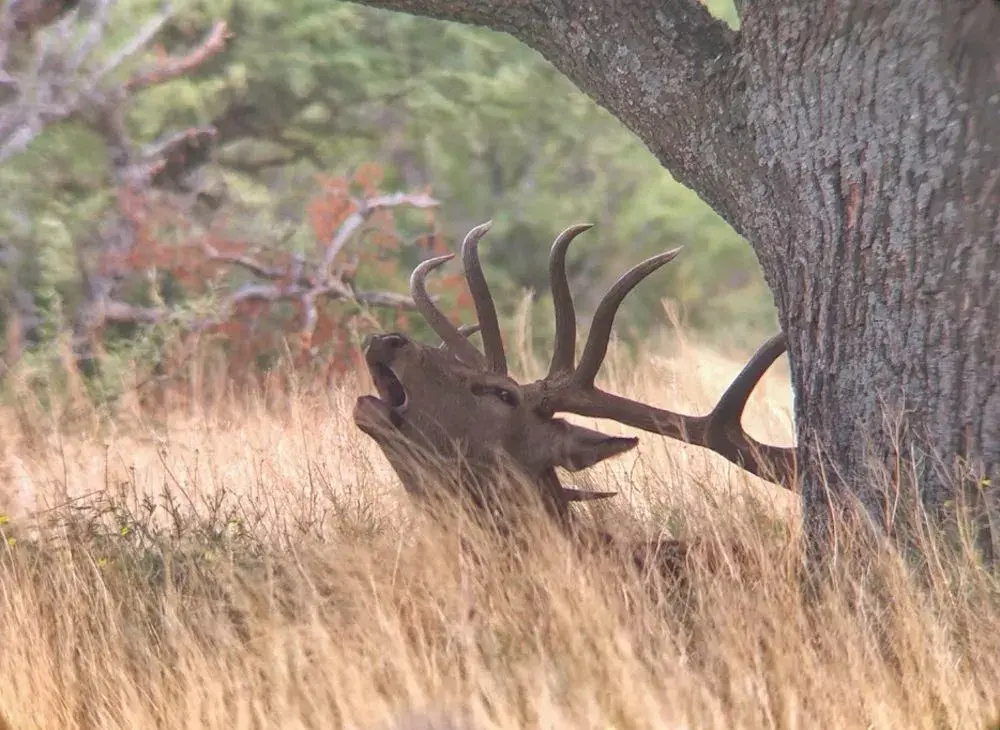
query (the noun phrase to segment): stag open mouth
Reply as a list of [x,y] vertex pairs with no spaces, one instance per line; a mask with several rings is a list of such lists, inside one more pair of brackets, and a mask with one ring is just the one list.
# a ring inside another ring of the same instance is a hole
[[357,399],[353,415],[355,422],[363,431],[374,437],[378,437],[388,428],[399,429],[403,423],[402,414],[405,410],[407,399],[405,390],[398,378],[389,366],[379,362],[369,363],[369,369],[379,397],[363,396]]
[[388,365],[378,362],[369,365],[369,369],[381,400],[394,410],[400,410],[406,405],[407,397],[406,392],[399,379]]
[[407,342],[403,336],[394,334],[368,336],[364,344],[366,363],[379,396],[361,396],[355,405],[354,418],[357,425],[368,434],[374,436],[383,432],[387,428],[401,429],[408,401],[407,393],[399,378],[390,365],[398,349]]

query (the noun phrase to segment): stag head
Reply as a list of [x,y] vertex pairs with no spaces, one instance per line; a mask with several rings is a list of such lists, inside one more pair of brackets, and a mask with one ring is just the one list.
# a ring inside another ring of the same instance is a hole
[[[556,318],[555,347],[547,376],[535,382],[521,385],[509,376],[495,306],[479,262],[478,244],[489,228],[489,223],[473,228],[462,243],[462,261],[480,325],[456,328],[426,294],[426,275],[452,258],[451,254],[426,260],[413,271],[409,286],[417,308],[444,342],[440,347],[418,343],[399,333],[369,336],[364,343],[365,358],[379,396],[359,397],[354,410],[355,424],[378,443],[409,493],[425,494],[427,463],[463,465],[471,478],[465,482],[475,505],[490,508],[505,497],[495,490],[497,467],[511,467],[532,486],[551,515],[565,519],[570,502],[614,497],[614,492],[590,492],[562,487],[555,468],[578,471],[636,447],[637,439],[606,435],[556,417],[557,411],[608,419],[710,448],[752,472],[790,486],[794,464],[791,450],[759,444],[745,433],[739,423],[744,405],[757,381],[785,348],[783,336],[774,337],[757,352],[708,416],[682,416],[598,390],[593,383],[606,355],[614,318],[620,304],[636,284],[679,254],[679,248],[648,259],[624,274],[601,300],[579,362],[575,364],[576,320],[565,268],[567,246],[590,225],[576,225],[563,232],[553,244],[550,256],[550,277]],[[467,337],[480,330],[485,352],[480,352]]]

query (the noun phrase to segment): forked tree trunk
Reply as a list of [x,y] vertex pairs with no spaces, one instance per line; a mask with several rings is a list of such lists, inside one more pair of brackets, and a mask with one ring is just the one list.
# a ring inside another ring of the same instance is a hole
[[832,497],[856,496],[878,523],[887,521],[886,500],[878,479],[869,478],[870,464],[896,471],[897,456],[914,457],[923,504],[936,510],[961,497],[964,486],[949,473],[957,457],[965,462],[975,484],[1000,476],[1000,247],[1000,5],[993,0],[754,0],[744,4],[739,34],[712,18],[696,0],[371,0],[368,4],[488,26],[511,33],[538,51],[634,131],[680,181],[690,186],[752,243],[763,269],[788,337],[796,410],[801,487],[809,530],[816,539],[826,535]]

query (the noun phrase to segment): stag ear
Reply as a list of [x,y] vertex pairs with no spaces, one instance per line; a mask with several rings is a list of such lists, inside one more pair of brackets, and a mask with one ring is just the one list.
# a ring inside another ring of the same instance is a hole
[[634,437],[617,437],[608,435],[564,422],[559,438],[554,440],[554,464],[574,472],[588,468],[606,459],[629,451],[637,445],[638,439]]

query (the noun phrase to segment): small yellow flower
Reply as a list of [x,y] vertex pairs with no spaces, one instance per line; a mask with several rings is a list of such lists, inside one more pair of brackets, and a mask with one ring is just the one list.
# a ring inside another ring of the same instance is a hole
[[99,558],[98,558],[96,562],[98,566],[103,568],[107,566],[108,562],[107,558],[103,557]]
[[5,514],[0,513],[0,526],[1,526],[9,524],[10,520],[9,516]]
[[13,537],[8,537],[6,542],[8,546],[12,547],[16,545],[17,540]]
[[985,489],[991,487],[991,480],[987,477],[985,477],[980,480],[979,485],[981,489]]
[[121,536],[127,536],[130,532],[130,528],[126,525],[122,525],[124,526],[121,526],[119,531]]

